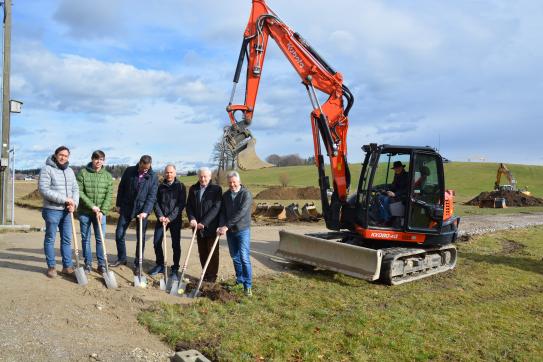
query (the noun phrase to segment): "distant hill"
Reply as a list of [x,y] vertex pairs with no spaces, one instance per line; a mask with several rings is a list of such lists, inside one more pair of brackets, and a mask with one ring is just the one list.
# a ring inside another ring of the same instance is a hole
[[[455,190],[458,201],[462,202],[470,199],[484,191],[492,191],[494,184],[499,163],[452,162],[445,164],[446,188]],[[315,166],[309,165],[299,166],[279,167],[266,169],[240,172],[243,184],[263,187],[280,185],[280,176],[286,174],[288,178],[288,186],[317,186],[317,170]],[[538,166],[507,164],[517,181],[517,185],[521,188],[527,186],[534,196],[543,197],[543,166]],[[352,191],[356,187],[361,168],[361,164],[350,164],[352,179]],[[187,185],[197,182],[196,176],[180,178]],[[507,183],[507,179],[502,178],[502,183]]]

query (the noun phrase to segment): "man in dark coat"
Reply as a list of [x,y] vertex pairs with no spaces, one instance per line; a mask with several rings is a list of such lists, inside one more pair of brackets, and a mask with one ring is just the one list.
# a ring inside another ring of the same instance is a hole
[[386,195],[379,195],[380,205],[379,212],[381,220],[385,223],[389,223],[391,219],[390,204],[393,199],[403,201],[408,194],[410,183],[409,175],[405,169],[405,165],[400,161],[394,161],[392,168],[394,171],[394,178],[389,191],[386,191]]
[[[200,262],[203,268],[208,257],[215,239],[219,221],[219,216],[221,207],[222,191],[221,187],[211,182],[211,172],[208,167],[199,168],[198,175],[199,182],[191,186],[188,193],[187,207],[186,209],[188,218],[190,222],[190,226],[197,229],[197,239]],[[207,270],[204,276],[204,280],[210,282],[216,282],[219,264],[219,248],[216,247]]]
[[186,190],[184,185],[176,178],[176,169],[173,164],[169,164],[165,167],[164,174],[164,181],[158,186],[157,200],[155,206],[155,213],[158,221],[156,224],[154,232],[154,247],[156,258],[156,266],[148,273],[152,276],[163,273],[165,268],[164,251],[162,245],[162,240],[164,236],[164,224],[170,231],[173,254],[173,263],[171,271],[171,276],[172,280],[176,280],[181,254],[181,241],[182,211],[184,210],[186,201]]
[[[148,220],[148,216],[152,211],[155,204],[158,186],[158,179],[156,173],[151,169],[152,159],[150,155],[145,155],[140,158],[139,163],[135,166],[128,167],[123,174],[118,188],[118,192],[116,202],[116,208],[119,213],[119,218],[116,230],[116,243],[118,255],[118,260],[112,266],[126,265],[127,261],[125,237],[126,231],[131,221],[135,218],[142,220],[142,250],[144,250],[145,242],[145,234]],[[135,272],[138,273],[139,263],[139,227],[137,227],[137,239],[135,265]]]

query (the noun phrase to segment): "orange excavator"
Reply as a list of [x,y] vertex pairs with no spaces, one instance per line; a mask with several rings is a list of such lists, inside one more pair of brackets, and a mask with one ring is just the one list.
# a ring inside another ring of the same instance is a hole
[[[249,130],[253,117],[269,39],[273,39],[299,75],[308,94],[312,108],[310,119],[323,213],[327,228],[331,231],[306,235],[282,230],[277,255],[287,259],[369,280],[380,280],[387,284],[400,284],[452,269],[456,266],[457,253],[455,246],[459,218],[453,215],[453,191],[445,189],[443,159],[434,149],[427,147],[367,144],[361,148],[366,152],[355,193],[350,194],[351,177],[347,160],[348,115],[355,98],[344,83],[342,74],[334,70],[304,39],[281,20],[268,6],[264,0],[252,0],[252,10],[246,27],[234,77],[234,84],[227,110],[231,123],[225,138],[235,152],[254,151],[255,140]],[[245,59],[247,59],[245,104],[232,104]],[[330,161],[331,177],[326,175],[323,149]],[[323,92],[328,98],[321,104],[317,92]],[[403,182],[399,182],[394,170],[400,168]]]

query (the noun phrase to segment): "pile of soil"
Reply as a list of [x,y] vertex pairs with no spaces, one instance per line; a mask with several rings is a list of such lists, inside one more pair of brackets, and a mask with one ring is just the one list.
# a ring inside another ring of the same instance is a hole
[[532,196],[526,195],[519,191],[494,191],[492,192],[483,192],[473,199],[464,204],[467,205],[478,206],[481,201],[488,200],[492,201],[496,198],[504,198],[507,206],[512,207],[537,206],[543,206],[543,199]]
[[305,187],[301,188],[293,187],[284,187],[274,186],[276,187],[271,187],[258,193],[255,197],[255,199],[272,200],[320,200],[320,189],[316,187]]
[[40,194],[38,189],[37,189],[22,197],[20,198],[23,200],[41,200],[42,198],[41,194]]
[[[233,293],[226,289],[226,287],[218,283],[211,283],[203,282],[200,291],[200,296],[207,298],[213,301],[219,301],[225,303],[231,301],[236,301],[239,299],[237,295]],[[190,293],[191,290],[197,286],[195,284],[189,283],[187,290]]]

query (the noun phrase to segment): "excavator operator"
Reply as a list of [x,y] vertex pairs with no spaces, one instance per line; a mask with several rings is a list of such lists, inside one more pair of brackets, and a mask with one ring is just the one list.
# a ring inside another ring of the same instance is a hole
[[383,226],[389,226],[391,220],[390,203],[394,201],[401,201],[408,195],[410,183],[409,176],[405,169],[405,165],[400,161],[394,161],[392,168],[394,171],[394,178],[390,188],[385,194],[379,196],[379,213],[380,221]]

